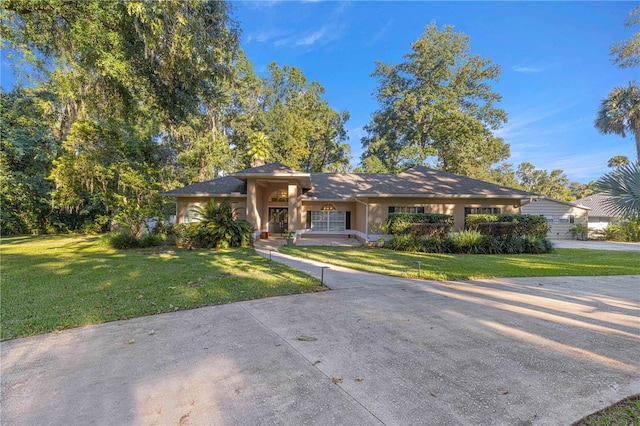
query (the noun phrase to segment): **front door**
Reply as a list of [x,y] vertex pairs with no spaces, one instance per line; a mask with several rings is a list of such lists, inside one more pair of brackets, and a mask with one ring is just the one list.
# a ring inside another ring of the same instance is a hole
[[269,207],[269,234],[283,234],[288,226],[288,208],[278,207]]

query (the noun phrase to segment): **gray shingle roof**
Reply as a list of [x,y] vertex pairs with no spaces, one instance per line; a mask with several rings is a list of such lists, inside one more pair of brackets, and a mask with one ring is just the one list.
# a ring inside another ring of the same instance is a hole
[[590,208],[589,216],[594,217],[619,217],[611,208],[607,207],[606,202],[611,199],[611,197],[602,193],[598,193],[587,197],[576,200],[575,203]]
[[241,177],[259,174],[286,174],[310,176],[311,188],[303,194],[303,198],[332,199],[342,199],[366,195],[391,196],[462,197],[466,196],[522,198],[537,196],[531,193],[425,167],[415,167],[398,175],[366,173],[306,173],[297,171],[280,163],[271,163],[265,165],[243,170],[231,176],[194,184],[164,193],[169,196],[202,195],[227,195],[233,192],[247,194],[247,184]]
[[338,173],[311,173],[312,188],[304,195],[309,198],[314,197],[320,199],[340,199],[357,196],[371,190],[372,187],[389,178],[393,175],[381,174],[374,174]]
[[247,195],[247,186],[246,182],[232,176],[226,176],[220,178],[197,183],[180,188],[175,189],[164,193],[164,195],[173,196],[202,195],[206,196],[213,195],[228,195],[234,192]]
[[374,187],[370,193],[381,195],[420,195],[432,197],[465,196],[498,197],[519,197],[526,198],[538,195],[532,193],[482,181],[475,179],[425,167],[418,166],[385,180]]

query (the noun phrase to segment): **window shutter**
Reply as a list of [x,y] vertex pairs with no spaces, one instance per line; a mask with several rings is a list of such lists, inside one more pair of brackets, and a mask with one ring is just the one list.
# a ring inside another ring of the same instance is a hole
[[307,229],[311,229],[311,213],[309,210],[306,214],[306,227]]
[[351,228],[351,212],[349,211],[347,211],[345,217],[345,229],[350,230]]
[[388,209],[388,213],[391,214],[395,212],[395,207],[393,206],[389,206]]
[[425,210],[424,212],[424,207],[417,207],[416,210],[417,213],[421,213],[424,214]]

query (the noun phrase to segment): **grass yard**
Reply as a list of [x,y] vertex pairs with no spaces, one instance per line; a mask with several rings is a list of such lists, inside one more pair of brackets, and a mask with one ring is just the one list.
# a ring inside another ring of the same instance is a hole
[[233,249],[216,251],[202,250],[189,251],[173,248],[160,248],[120,251],[109,248],[101,237],[92,236],[3,237],[0,241],[0,285],[1,340],[5,340],[87,325],[141,316],[280,295],[321,291],[325,289],[314,279],[305,274],[259,256],[252,248]]
[[579,421],[572,424],[571,426],[640,426],[640,394],[625,399],[609,407],[590,415]]
[[554,276],[631,275],[640,274],[640,252],[603,251],[583,249],[557,249],[548,254],[532,255],[526,254],[508,255],[435,254],[400,252],[381,248],[312,246],[306,247],[295,246],[279,248],[283,253],[312,259],[349,268],[400,277],[418,278],[418,266],[417,261],[421,261],[421,278],[433,280],[458,280],[503,277]]

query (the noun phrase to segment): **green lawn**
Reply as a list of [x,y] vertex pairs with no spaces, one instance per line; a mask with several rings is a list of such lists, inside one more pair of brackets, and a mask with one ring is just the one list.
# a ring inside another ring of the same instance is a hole
[[294,246],[279,249],[284,253],[316,260],[349,268],[395,276],[416,278],[418,274],[417,260],[421,262],[421,278],[433,280],[457,280],[502,277],[555,276],[627,275],[640,274],[640,252],[627,252],[601,251],[582,249],[556,249],[551,254],[531,255],[483,255],[415,253],[399,252],[388,249],[353,247],[306,247]]
[[160,248],[120,251],[109,248],[100,237],[75,236],[4,237],[0,241],[1,266],[0,271],[1,285],[0,290],[1,340],[5,340],[86,325],[172,311],[286,294],[322,291],[318,281],[302,273],[257,255],[252,248],[233,249],[216,251],[200,250],[190,251],[173,248]]

